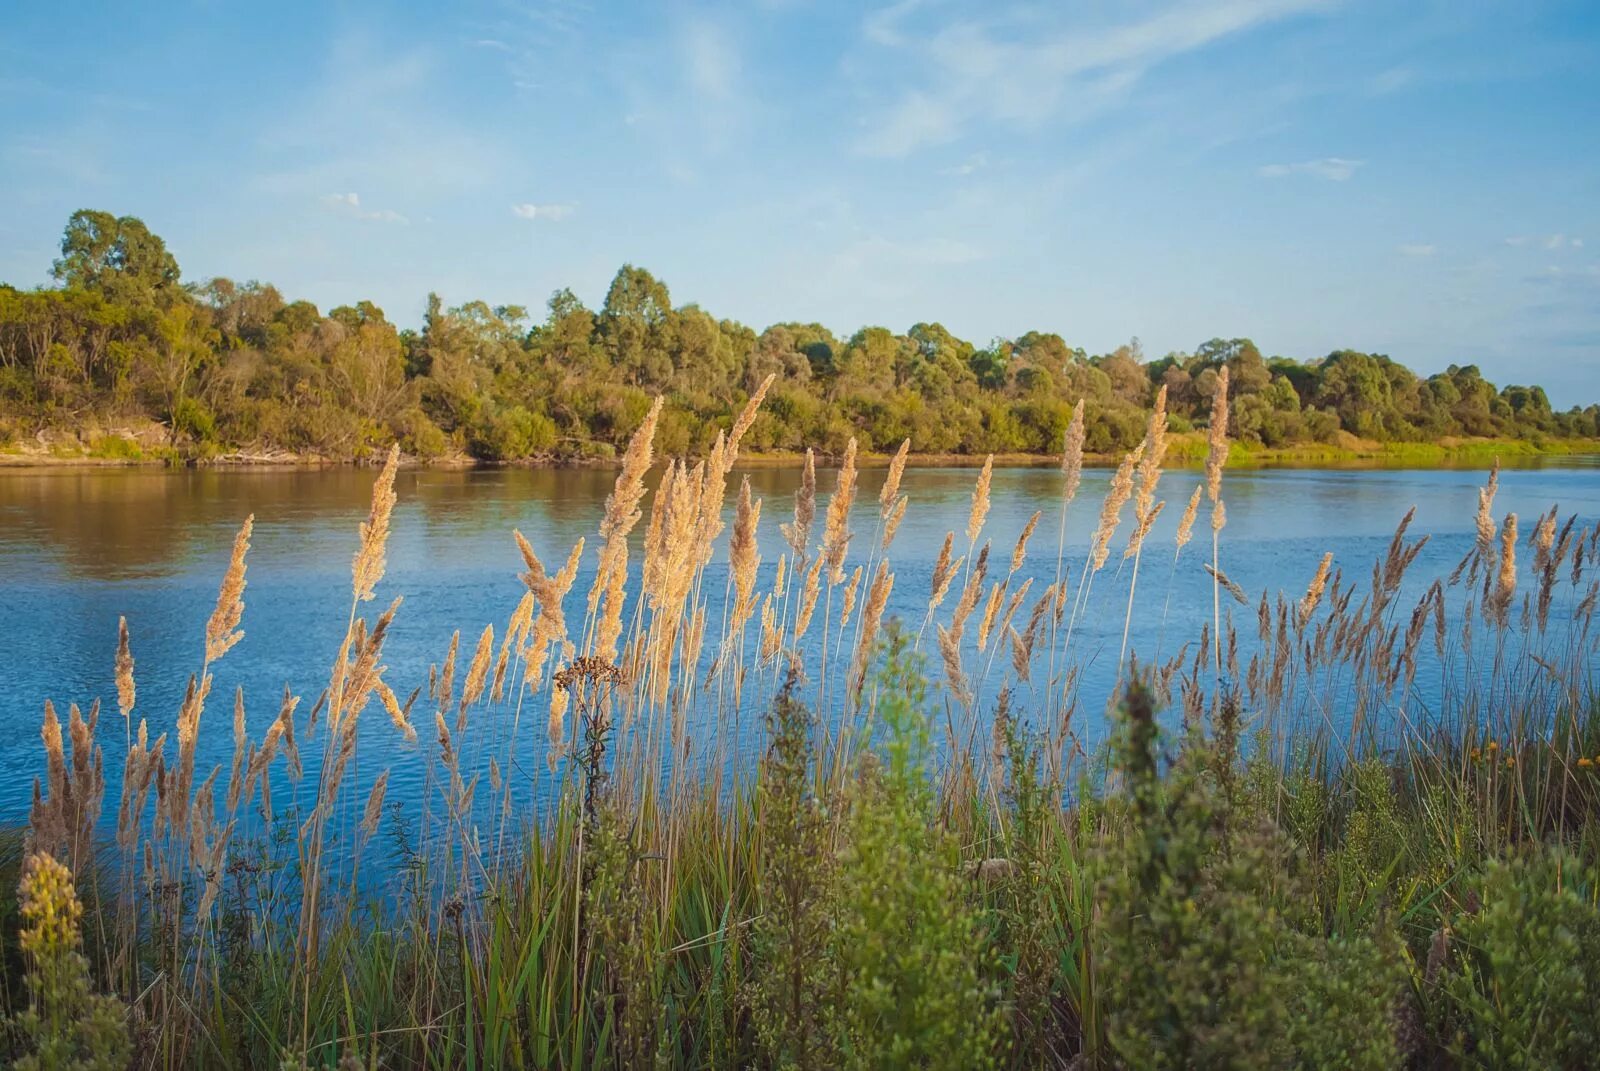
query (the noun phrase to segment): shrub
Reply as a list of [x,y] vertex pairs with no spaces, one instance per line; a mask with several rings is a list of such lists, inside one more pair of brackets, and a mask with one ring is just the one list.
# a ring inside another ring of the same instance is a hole
[[[1125,778],[1127,828],[1103,843],[1096,968],[1117,1066],[1136,1068],[1393,1067],[1396,1048],[1392,1014],[1400,988],[1395,962],[1369,937],[1328,942],[1305,908],[1308,890],[1292,845],[1264,813],[1235,805],[1220,772],[1233,767],[1232,751],[1192,734],[1166,774],[1151,690],[1137,679],[1127,687],[1115,749]],[[1294,928],[1294,919],[1317,926],[1309,932]]]
[[29,963],[25,979],[29,1005],[9,1022],[23,1049],[13,1065],[18,1071],[119,1071],[128,1065],[132,1050],[123,1006],[114,998],[93,993],[88,963],[80,950],[80,920],[84,911],[75,891],[71,872],[47,852],[37,852],[27,857],[19,892],[21,912],[25,924],[19,941]]
[[91,457],[114,460],[136,460],[143,457],[143,452],[137,442],[119,435],[109,435],[94,439],[89,452]]
[[847,825],[847,843],[841,854],[832,954],[840,972],[840,990],[830,1007],[832,1031],[844,1066],[855,1068],[921,1067],[954,1071],[991,1066],[998,1034],[997,1015],[981,985],[981,968],[987,953],[978,939],[978,917],[967,900],[955,842],[935,821],[932,791],[928,783],[928,727],[922,706],[925,690],[919,662],[897,631],[891,636],[880,676],[879,716],[887,733],[882,763],[870,752],[859,761]]
[[1491,862],[1473,886],[1480,908],[1459,922],[1456,965],[1444,986],[1455,1009],[1454,1050],[1470,1067],[1591,1068],[1600,1054],[1600,914],[1595,910],[1595,875],[1565,850],[1540,847],[1506,860]]
[[176,405],[171,415],[172,427],[176,433],[187,435],[198,443],[205,444],[213,442],[216,437],[216,424],[214,416],[208,407],[198,399],[193,397],[183,397]]
[[761,1045],[773,1067],[806,1070],[832,1066],[835,1059],[822,1032],[821,1016],[828,976],[827,961],[819,952],[828,942],[829,913],[826,824],[823,807],[810,788],[813,771],[812,718],[806,706],[794,697],[797,675],[792,667],[783,688],[775,698],[768,716],[770,743],[762,764],[758,799],[763,833],[760,884],[763,910],[756,923],[753,941],[757,961],[763,965],[756,984],[756,1026]]

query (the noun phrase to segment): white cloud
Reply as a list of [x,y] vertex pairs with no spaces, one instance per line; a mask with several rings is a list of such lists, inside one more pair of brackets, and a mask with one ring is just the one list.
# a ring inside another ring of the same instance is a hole
[[519,218],[527,220],[548,220],[552,222],[558,222],[571,216],[575,210],[575,206],[571,204],[556,203],[548,204],[518,203],[511,206],[512,213]]
[[1436,246],[1432,244],[1425,244],[1409,243],[1397,246],[1396,251],[1406,257],[1420,258],[1431,257],[1436,253]]
[[1281,163],[1265,165],[1258,169],[1260,176],[1270,178],[1279,178],[1297,175],[1306,175],[1331,181],[1348,181],[1366,161],[1336,157],[1327,157],[1295,163]]
[[360,219],[379,222],[406,224],[410,221],[403,214],[387,209],[374,210],[363,207],[359,197],[355,192],[339,194],[329,194],[320,198],[323,204],[333,210]]
[[730,36],[720,27],[708,22],[701,21],[688,26],[684,33],[682,45],[687,81],[696,93],[709,98],[721,100],[730,98],[734,93],[740,76],[741,58]]
[[1536,247],[1551,251],[1583,248],[1583,240],[1560,233],[1546,235],[1522,235],[1506,237],[1505,244],[1515,247]]
[[971,127],[998,122],[1032,127],[1062,116],[1085,118],[1125,96],[1148,71],[1165,61],[1269,22],[1327,6],[1328,0],[1228,0],[1210,5],[1173,0],[1138,19],[1094,22],[1088,8],[1070,7],[1073,21],[1065,25],[1036,6],[954,23],[937,14],[926,28],[918,23],[922,3],[907,0],[865,18],[860,36],[865,44],[910,55],[868,58],[862,68],[882,71],[884,62],[924,73],[923,84],[905,89],[896,99],[870,112],[856,149],[866,155],[902,156],[922,147],[952,141]]

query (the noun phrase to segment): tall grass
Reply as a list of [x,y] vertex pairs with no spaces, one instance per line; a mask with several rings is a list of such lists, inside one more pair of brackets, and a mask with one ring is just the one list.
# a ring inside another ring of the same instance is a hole
[[[320,696],[283,695],[271,724],[252,734],[236,691],[230,769],[196,770],[216,666],[242,640],[251,521],[241,529],[169,742],[141,715],[126,627],[113,657],[125,752],[113,837],[102,839],[105,783],[98,707],[44,710],[45,768],[31,814],[23,932],[71,895],[83,914],[3,963],[11,1051],[148,1067],[1191,1067],[1596,1066],[1600,997],[1600,739],[1592,677],[1600,530],[1546,513],[1521,543],[1516,516],[1493,520],[1494,476],[1480,497],[1477,542],[1447,580],[1407,583],[1421,547],[1404,520],[1367,581],[1345,576],[1331,555],[1309,565],[1305,592],[1250,598],[1223,569],[1226,380],[1213,403],[1211,623],[1166,659],[1141,665],[1126,639],[1136,615],[1165,614],[1171,592],[1138,578],[1156,515],[1166,428],[1161,408],[1113,480],[1082,575],[1070,578],[1064,552],[1083,460],[1081,406],[1067,432],[1054,580],[1035,596],[1019,576],[1038,514],[1016,542],[1003,575],[985,537],[990,466],[980,473],[965,531],[947,536],[918,629],[887,620],[894,534],[907,508],[894,463],[871,543],[852,531],[853,443],[815,531],[818,487],[809,454],[780,560],[764,571],[757,546],[764,506],[739,486],[724,582],[710,567],[723,527],[728,478],[765,386],[703,460],[668,460],[645,515],[659,402],[633,437],[600,524],[593,584],[574,596],[584,544],[549,559],[517,533],[527,592],[507,622],[458,633],[425,688],[401,698],[387,681],[383,645],[401,602],[376,612],[395,500],[392,451],[355,539],[348,622]],[[1130,499],[1135,505],[1125,573],[1107,573],[1126,618],[1110,746],[1086,751],[1075,726],[1085,654],[1074,643]],[[398,800],[359,725],[379,711],[425,789]],[[1197,492],[1179,525],[1168,586],[1201,504]],[[60,1026],[88,1007],[98,1027],[81,1037]],[[931,634],[944,674],[931,685],[922,646]],[[1416,686],[1419,663],[1439,671],[1438,689]]]

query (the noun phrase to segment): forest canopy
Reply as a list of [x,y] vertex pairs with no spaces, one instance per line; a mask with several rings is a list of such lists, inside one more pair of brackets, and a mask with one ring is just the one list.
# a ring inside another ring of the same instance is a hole
[[840,450],[853,435],[865,450],[891,450],[906,437],[922,453],[1057,453],[1075,401],[1085,399],[1090,452],[1129,450],[1143,435],[1143,415],[1162,385],[1177,432],[1205,424],[1217,369],[1228,366],[1234,402],[1230,434],[1248,444],[1274,448],[1346,440],[1428,443],[1459,436],[1545,441],[1600,438],[1600,405],[1555,412],[1539,386],[1494,386],[1470,363],[1422,378],[1387,356],[1342,349],[1311,361],[1264,355],[1249,338],[1216,339],[1148,361],[1136,342],[1093,356],[1055,334],[1035,331],[980,346],[956,337],[938,323],[917,323],[903,333],[867,326],[844,338],[818,324],[779,323],[760,331],[689,304],[674,305],[666,283],[639,266],[623,265],[596,311],[565,288],[550,296],[540,319],[524,307],[471,302],[451,308],[430,294],[422,330],[399,329],[370,301],[323,311],[268,284],[219,278],[186,282],[166,244],[137,218],[84,210],[69,219],[49,286],[24,290],[0,283],[0,445],[45,431],[157,424],[167,447],[183,457],[267,450],[348,460],[395,442],[418,457],[466,456],[487,461],[603,459],[614,455],[658,393],[668,397],[656,443],[668,454],[704,450],[769,373],[777,377],[745,446],[750,451]]

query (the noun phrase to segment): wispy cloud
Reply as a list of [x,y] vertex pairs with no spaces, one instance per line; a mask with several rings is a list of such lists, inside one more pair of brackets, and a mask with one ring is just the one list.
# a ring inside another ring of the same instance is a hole
[[546,220],[557,223],[568,218],[575,212],[575,205],[564,203],[539,204],[531,203],[518,203],[511,206],[512,215],[525,220]]
[[357,193],[325,194],[321,199],[322,203],[331,209],[358,219],[387,223],[406,224],[410,221],[405,216],[392,210],[384,209],[370,209],[363,206]]
[[738,17],[694,14],[671,18],[665,32],[617,48],[609,60],[623,121],[646,148],[660,172],[676,183],[696,184],[708,173],[711,163],[745,147],[762,130],[757,120],[767,105],[747,71],[746,57],[753,46]]
[[1583,239],[1560,233],[1546,235],[1522,235],[1507,237],[1504,244],[1515,247],[1532,247],[1552,251],[1583,248]]
[[1278,163],[1265,165],[1258,169],[1260,176],[1268,178],[1280,178],[1298,175],[1304,175],[1331,181],[1347,182],[1366,161],[1336,157],[1327,157],[1319,159],[1292,163]]
[[687,81],[696,93],[711,99],[726,100],[734,94],[740,75],[741,57],[730,36],[722,27],[708,21],[698,21],[688,25],[683,34],[682,49]]
[[476,117],[438,93],[439,59],[430,48],[386,49],[375,39],[358,32],[338,36],[328,45],[323,76],[313,78],[255,135],[264,168],[251,183],[259,192],[313,198],[328,190],[363,190],[373,197],[405,196],[409,199],[440,192],[456,194],[485,187],[504,173],[508,149],[494,137],[481,133]]
[[1374,96],[1386,96],[1400,91],[1412,85],[1416,79],[1416,74],[1410,67],[1398,66],[1386,70],[1370,78],[1367,83],[1367,91]]
[[1432,257],[1438,250],[1434,244],[1408,243],[1396,246],[1396,251],[1403,256],[1414,258],[1423,258]]
[[918,22],[924,4],[906,1],[866,17],[861,38],[872,47],[910,54],[888,60],[923,72],[921,83],[901,90],[893,101],[870,113],[856,147],[863,154],[896,157],[930,145],[952,141],[974,125],[998,122],[1031,127],[1060,117],[1083,118],[1122,98],[1157,65],[1270,22],[1327,6],[1327,0],[1229,0],[1205,5],[1170,1],[1142,17],[1109,22],[1066,22],[1030,7],[966,21],[941,20],[937,11],[927,27]]

